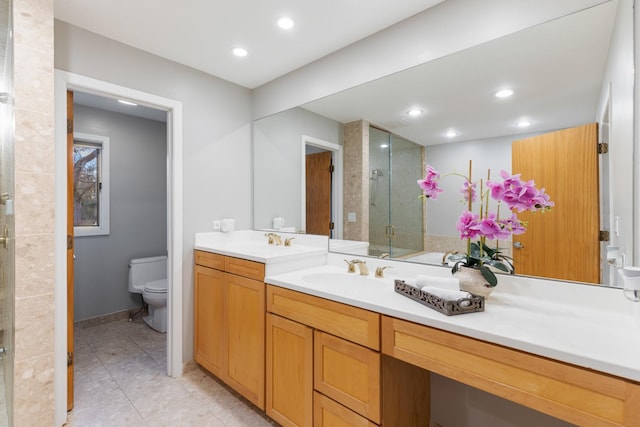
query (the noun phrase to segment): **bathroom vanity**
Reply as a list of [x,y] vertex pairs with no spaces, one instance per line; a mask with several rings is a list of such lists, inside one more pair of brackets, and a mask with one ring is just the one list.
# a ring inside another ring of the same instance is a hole
[[[616,290],[558,283],[552,299],[545,297],[545,282],[505,276],[483,312],[448,317],[393,292],[393,277],[448,273],[445,269],[372,259],[367,260],[371,272],[378,264],[395,267],[386,279],[348,274],[342,258],[335,254],[319,254],[312,251],[289,266],[273,267],[287,257],[270,264],[269,256],[261,263],[250,254],[223,250],[214,243],[199,245],[196,239],[195,347],[196,361],[267,412],[269,416],[284,426],[425,426],[430,421],[430,371],[580,426],[640,426],[640,318],[636,319],[630,302],[618,303]],[[245,265],[244,270],[258,268],[254,278],[242,277],[232,265]],[[252,281],[251,291],[240,289],[245,279]],[[245,385],[234,385],[238,376],[243,376]],[[616,312],[619,307],[629,308],[629,312]]]

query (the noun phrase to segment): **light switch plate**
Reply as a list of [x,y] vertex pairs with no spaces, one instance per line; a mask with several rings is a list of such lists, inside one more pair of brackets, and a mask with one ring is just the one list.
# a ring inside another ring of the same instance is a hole
[[347,221],[351,223],[355,223],[356,221],[356,213],[354,212],[348,212],[347,219]]

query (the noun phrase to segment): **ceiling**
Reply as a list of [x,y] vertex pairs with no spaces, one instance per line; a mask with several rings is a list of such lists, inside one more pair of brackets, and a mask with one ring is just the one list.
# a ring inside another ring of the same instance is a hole
[[[609,2],[492,41],[304,105],[303,108],[343,123],[364,119],[380,127],[424,145],[479,140],[501,136],[535,133],[575,126],[595,121],[616,10],[617,2]],[[495,99],[494,92],[507,87],[514,90],[514,95],[505,99]],[[412,108],[419,108],[425,113],[418,117],[411,117],[406,113]],[[527,128],[517,128],[516,123],[525,118],[533,124]],[[453,138],[448,138],[443,134],[452,129],[459,133]]]
[[[55,18],[128,45],[185,65],[251,89],[255,88],[414,15],[445,0],[323,0],[319,1],[275,0],[54,0],[54,12]],[[285,31],[277,27],[276,20],[283,16],[289,16],[296,23],[291,30]],[[250,53],[244,58],[233,57],[231,50],[235,47],[243,47]]]

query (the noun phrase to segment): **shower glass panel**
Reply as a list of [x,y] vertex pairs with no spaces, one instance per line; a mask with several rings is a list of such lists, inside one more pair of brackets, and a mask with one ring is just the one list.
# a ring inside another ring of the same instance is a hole
[[13,210],[14,178],[13,149],[14,145],[13,76],[12,4],[11,0],[0,0],[0,161],[0,426],[12,426],[13,393],[14,321],[14,239],[8,236],[14,236],[14,215]]
[[369,139],[369,190],[370,194],[369,207],[369,255],[378,256],[387,253],[393,257],[402,257],[422,252],[424,247],[424,205],[419,197],[421,193],[416,181],[422,177],[424,147],[406,139],[370,126]]

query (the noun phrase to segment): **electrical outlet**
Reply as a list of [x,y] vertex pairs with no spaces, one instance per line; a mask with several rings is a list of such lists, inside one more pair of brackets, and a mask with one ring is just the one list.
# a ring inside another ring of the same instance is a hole
[[354,223],[356,222],[356,213],[354,212],[348,212],[347,217],[347,222]]
[[222,226],[222,220],[214,220],[213,223],[213,230],[216,231],[220,231]]

